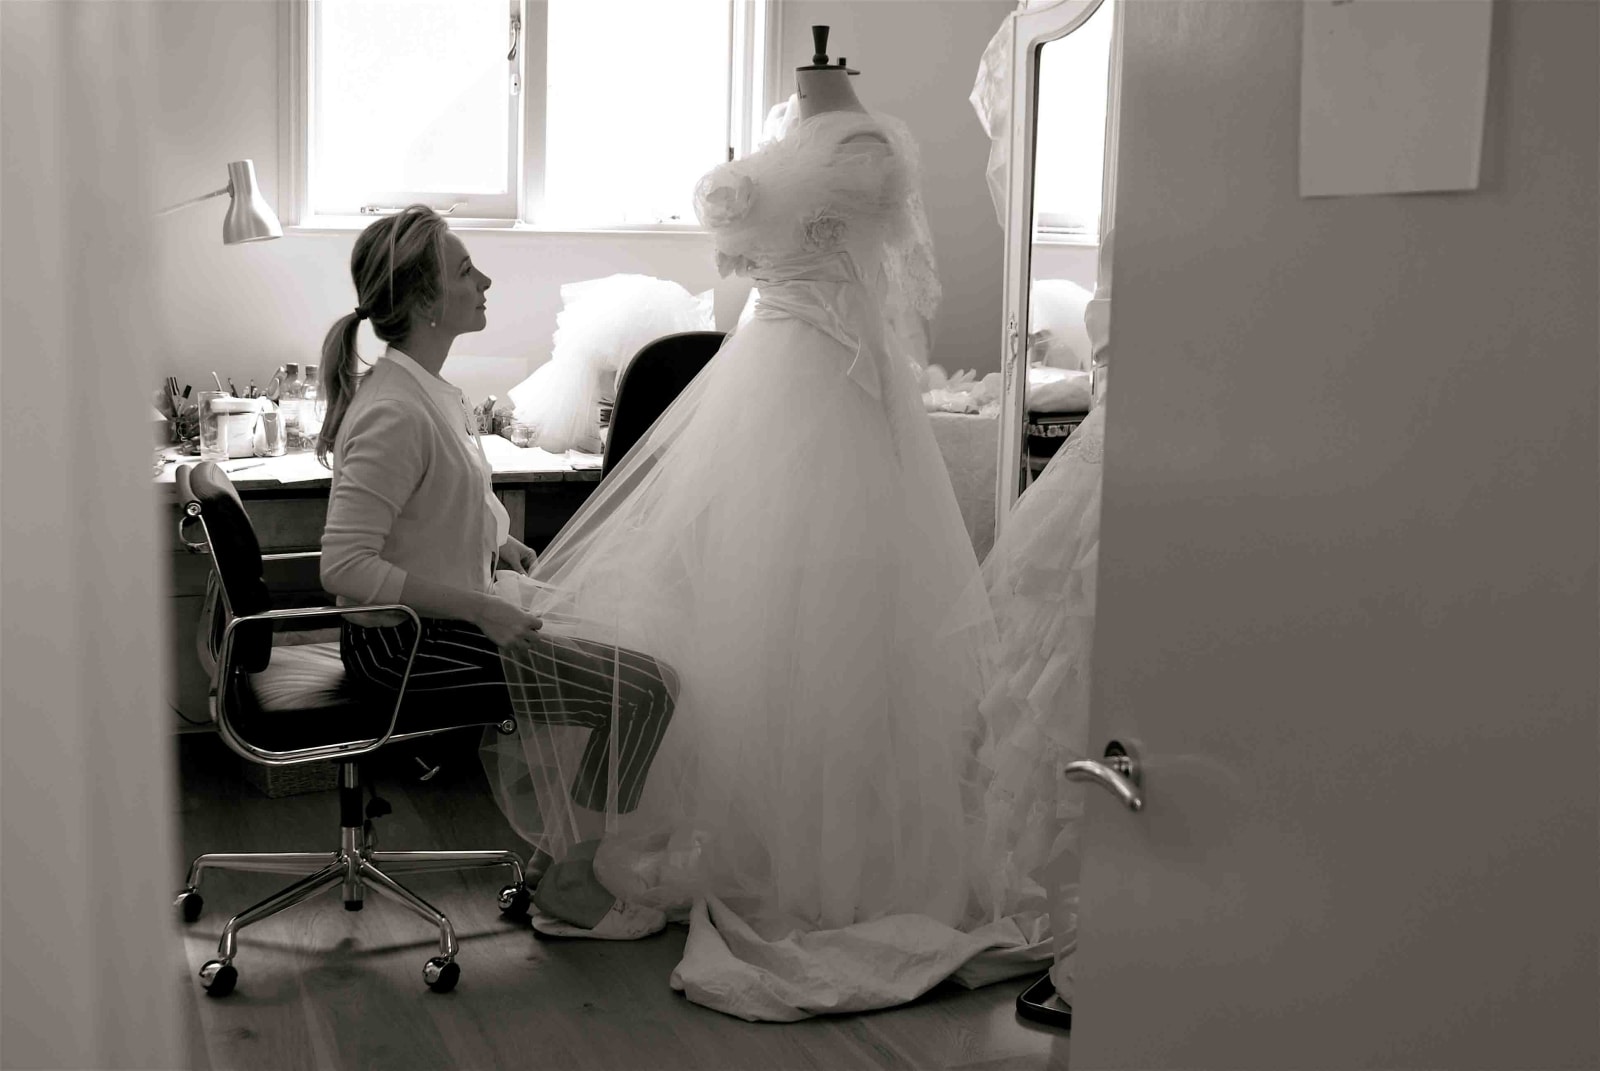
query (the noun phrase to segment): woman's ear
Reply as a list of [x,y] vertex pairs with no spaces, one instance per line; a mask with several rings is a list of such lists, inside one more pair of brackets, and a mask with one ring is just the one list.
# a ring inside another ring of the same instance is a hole
[[437,323],[440,303],[436,303],[431,306],[413,305],[407,315],[407,334],[422,327],[436,327]]

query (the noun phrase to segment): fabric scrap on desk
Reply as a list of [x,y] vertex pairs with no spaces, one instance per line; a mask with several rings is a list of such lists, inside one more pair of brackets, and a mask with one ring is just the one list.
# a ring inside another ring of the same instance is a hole
[[537,447],[522,448],[517,446],[502,436],[488,435],[479,438],[494,473],[564,472],[570,470],[571,466],[563,455],[549,452]]
[[303,483],[331,479],[331,470],[318,461],[314,451],[289,453],[275,458],[265,459],[268,463],[266,468],[252,471],[261,476],[271,476],[283,484]]

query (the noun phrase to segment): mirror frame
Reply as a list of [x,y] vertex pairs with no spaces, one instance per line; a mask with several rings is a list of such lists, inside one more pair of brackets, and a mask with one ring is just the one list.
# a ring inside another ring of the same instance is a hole
[[[997,459],[995,538],[997,543],[1018,497],[1027,412],[1026,401],[1025,325],[1029,322],[1033,235],[1033,188],[1040,58],[1043,45],[1071,34],[1097,11],[1106,0],[1060,0],[1049,7],[1016,12],[1011,21],[1012,45],[1011,97],[1004,261],[1001,357],[1002,382]],[[1109,62],[1100,231],[1102,271],[1105,263],[1105,247],[1113,229],[1119,114],[1122,20],[1128,0],[1115,3]],[[1100,398],[1095,377],[1104,359],[1097,354],[1091,372],[1091,397]],[[1106,281],[1097,279],[1097,294]]]

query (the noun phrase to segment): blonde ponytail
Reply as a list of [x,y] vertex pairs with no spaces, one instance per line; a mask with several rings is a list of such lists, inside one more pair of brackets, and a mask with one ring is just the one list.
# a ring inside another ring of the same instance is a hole
[[360,373],[356,341],[361,315],[354,310],[334,323],[325,337],[320,364],[320,372],[325,410],[315,449],[317,460],[331,469],[331,454],[342,420],[359,383]]

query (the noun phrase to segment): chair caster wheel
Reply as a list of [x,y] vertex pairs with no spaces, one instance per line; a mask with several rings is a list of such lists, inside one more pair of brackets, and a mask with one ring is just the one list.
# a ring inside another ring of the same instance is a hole
[[201,983],[208,996],[220,998],[229,994],[234,990],[237,979],[237,970],[230,964],[215,959],[204,963],[199,973]]
[[430,959],[424,966],[423,977],[430,990],[437,993],[445,993],[453,990],[460,976],[460,968],[453,960],[442,956]]
[[204,901],[199,892],[190,886],[181,891],[175,900],[175,905],[179,908],[184,922],[191,923],[197,920],[202,913]]
[[498,893],[498,905],[501,912],[505,917],[522,919],[528,917],[531,898],[528,888],[524,884],[504,886]]

